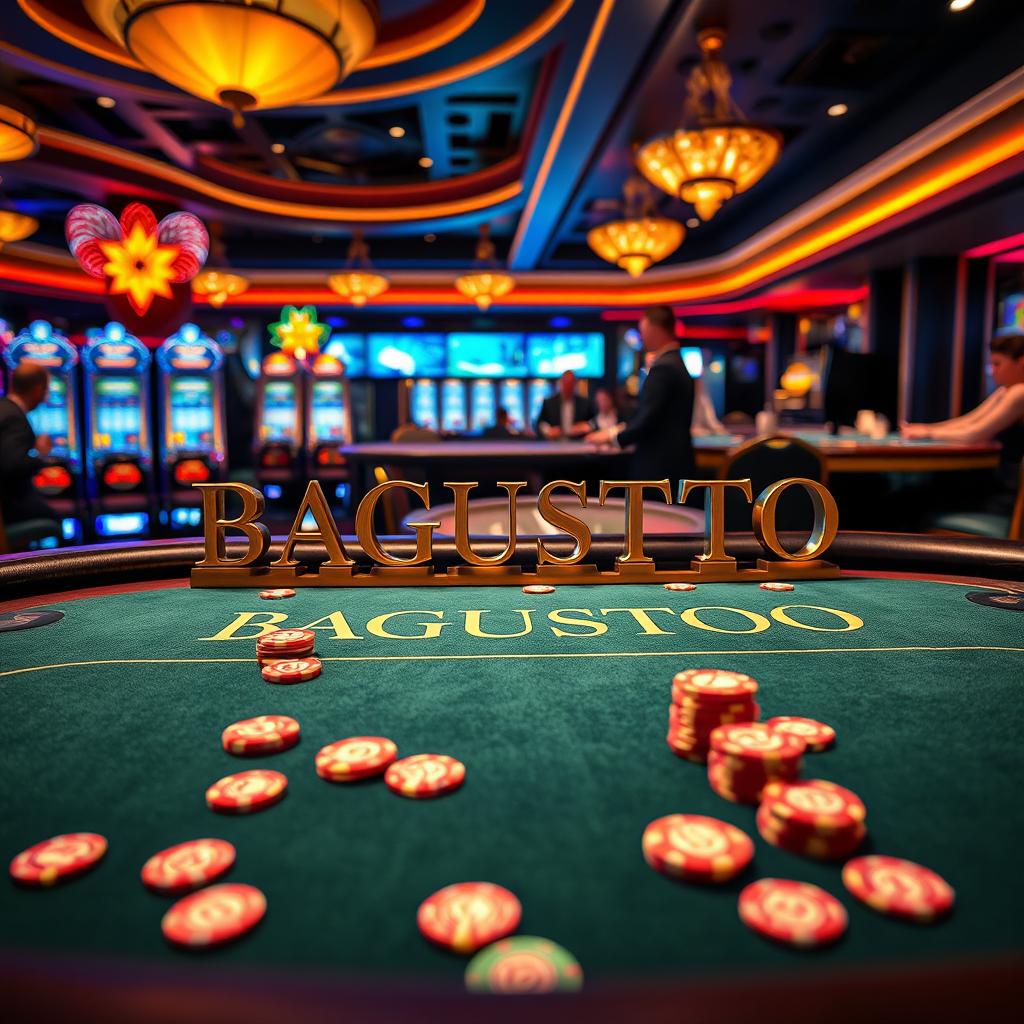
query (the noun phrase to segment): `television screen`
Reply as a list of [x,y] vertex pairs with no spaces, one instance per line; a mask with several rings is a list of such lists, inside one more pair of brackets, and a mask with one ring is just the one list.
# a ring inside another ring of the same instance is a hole
[[471,377],[522,377],[526,375],[526,360],[524,335],[514,333],[453,333],[448,335],[448,374],[452,376]]
[[529,376],[557,378],[564,372],[570,370],[580,377],[598,378],[604,375],[605,338],[603,334],[598,332],[582,333],[532,334],[527,337],[527,360]]
[[423,377],[444,376],[446,372],[445,337],[439,334],[372,334],[368,335],[368,376],[380,378]]
[[695,347],[682,347],[680,351],[681,357],[685,367],[690,376],[694,378],[700,377],[703,372],[703,358],[702,349]]
[[367,375],[367,349],[366,338],[363,334],[347,333],[334,333],[323,350],[327,354],[338,359],[344,364],[346,376],[350,377],[363,377]]

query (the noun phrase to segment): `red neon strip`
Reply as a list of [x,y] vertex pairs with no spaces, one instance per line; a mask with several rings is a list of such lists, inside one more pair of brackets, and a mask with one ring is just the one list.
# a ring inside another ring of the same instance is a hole
[[962,254],[968,258],[981,258],[997,254],[1024,245],[1024,233],[1019,233],[980,245],[968,250]]
[[1019,263],[1024,262],[1024,247],[1001,254],[996,257],[994,262],[999,263]]
[[[697,316],[709,316],[758,311],[797,311],[853,304],[864,300],[868,294],[867,285],[852,289],[805,289],[792,292],[757,296],[746,299],[723,302],[674,306],[673,311],[679,317]],[[638,320],[643,314],[643,309],[627,310],[608,310],[601,313],[602,319],[611,321]]]

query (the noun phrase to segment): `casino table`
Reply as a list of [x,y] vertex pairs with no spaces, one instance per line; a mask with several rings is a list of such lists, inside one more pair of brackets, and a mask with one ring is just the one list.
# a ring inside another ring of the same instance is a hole
[[[792,593],[765,592],[752,584],[703,584],[686,594],[643,583],[560,586],[550,595],[526,595],[517,587],[304,589],[288,600],[261,601],[253,589],[189,589],[188,569],[201,555],[198,541],[162,542],[0,558],[0,697],[3,714],[3,853],[7,858],[50,834],[93,830],[109,838],[109,853],[92,872],[44,892],[0,885],[0,985],[8,1011],[73,1020],[516,1020],[525,1012],[518,999],[464,995],[465,959],[428,944],[416,929],[416,908],[428,894],[454,881],[487,880],[510,888],[524,906],[520,933],[546,937],[568,948],[583,965],[585,988],[577,995],[524,998],[537,1019],[768,1020],[952,1019],[1001,1011],[1016,995],[1024,954],[1020,780],[1024,774],[1017,710],[1024,673],[1024,546],[1000,541],[840,533],[829,556],[844,568],[840,579],[797,582]],[[805,756],[803,774],[849,786],[867,803],[868,850],[916,859],[946,877],[958,894],[952,917],[932,926],[910,925],[872,912],[845,892],[838,867],[768,846],[756,833],[753,807],[729,803],[710,791],[703,767],[675,758],[664,741],[672,675],[698,665],[744,671],[759,681],[762,716],[805,715],[830,723],[839,735],[834,749]],[[164,943],[159,923],[170,902],[144,889],[138,871],[152,852],[204,835],[228,839],[239,853],[228,880],[254,884],[267,895],[268,915],[252,933],[224,948],[186,954]],[[744,829],[755,840],[755,862],[732,883],[708,887],[675,882],[652,871],[641,856],[640,837],[649,821],[674,811],[711,815]],[[465,785],[437,800],[403,800],[378,780],[336,786],[317,778],[312,759],[322,744],[359,733],[389,736],[400,753],[449,753],[467,765]],[[739,889],[765,875],[813,882],[840,898],[850,915],[847,935],[832,947],[806,951],[771,944],[745,928],[736,915]],[[273,625],[312,627],[325,668],[321,677],[289,687],[264,683],[254,658],[254,636]],[[238,817],[215,815],[204,805],[204,790],[219,777],[249,766],[275,768],[290,779],[286,798],[266,811]],[[230,722],[267,712],[291,715],[302,724],[302,740],[291,750],[244,762],[221,749],[219,734]],[[647,542],[656,559],[687,560],[699,540],[664,536]],[[594,538],[598,563],[615,557],[615,539]],[[741,559],[753,556],[752,538],[737,537],[729,546]],[[322,554],[300,543],[297,557],[312,565]]]

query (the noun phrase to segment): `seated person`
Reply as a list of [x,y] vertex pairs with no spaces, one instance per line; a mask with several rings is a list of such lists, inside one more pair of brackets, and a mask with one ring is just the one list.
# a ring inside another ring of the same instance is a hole
[[1003,332],[993,337],[990,348],[990,366],[996,389],[974,409],[964,415],[932,424],[901,423],[901,436],[910,439],[930,439],[969,443],[996,440],[1002,444],[999,478],[988,480],[981,488],[973,490],[971,496],[973,506],[993,512],[1009,511],[1018,484],[1021,463],[1024,458],[1024,334],[1016,332]]
[[544,400],[536,424],[536,433],[542,438],[549,440],[563,440],[581,438],[591,431],[590,421],[594,413],[589,399],[576,394],[576,377],[572,371],[567,371],[561,375],[559,383],[559,393]]
[[43,366],[24,361],[13,371],[9,396],[0,398],[0,496],[5,522],[9,524],[34,519],[56,520],[54,512],[33,486],[32,478],[44,465],[43,460],[52,450],[52,440],[44,434],[37,438],[26,415],[45,401],[49,386],[49,373]]
[[616,427],[623,419],[619,414],[614,396],[609,388],[602,386],[595,391],[595,414],[590,422],[592,430],[602,430]]
[[501,440],[514,438],[518,436],[517,432],[510,428],[509,423],[509,414],[507,409],[503,407],[498,407],[495,414],[495,423],[491,426],[484,429],[481,434],[482,438],[490,440]]

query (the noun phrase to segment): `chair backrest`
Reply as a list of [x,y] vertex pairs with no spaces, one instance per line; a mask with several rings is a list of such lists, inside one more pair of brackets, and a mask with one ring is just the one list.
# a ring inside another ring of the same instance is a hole
[[[781,435],[773,435],[746,442],[730,453],[719,472],[719,479],[751,479],[753,499],[768,485],[784,478],[799,477],[811,479],[823,484],[827,483],[827,472],[821,454],[814,446],[800,439]],[[776,512],[776,525],[779,530],[798,530],[806,528],[809,522],[806,496],[798,490],[782,494]],[[751,508],[738,492],[727,495],[726,506],[726,531],[749,531],[751,527]]]
[[1024,461],[1022,461],[1016,497],[1011,516],[1008,534],[1008,539],[1020,541],[1024,541]]
[[429,428],[422,427],[414,423],[408,423],[399,426],[392,433],[390,437],[391,442],[427,443],[441,440],[441,435],[436,431]]

